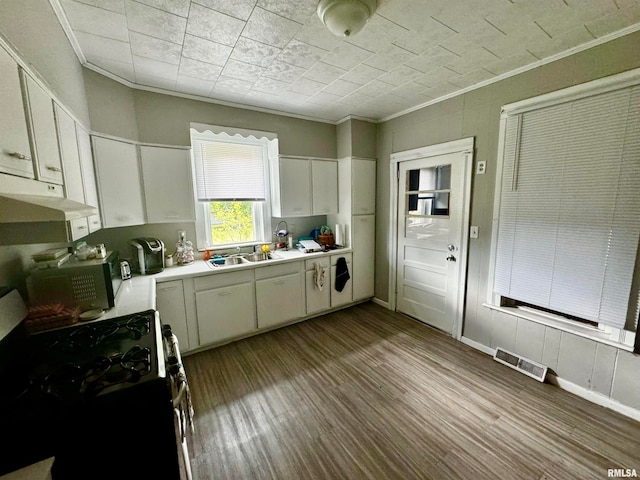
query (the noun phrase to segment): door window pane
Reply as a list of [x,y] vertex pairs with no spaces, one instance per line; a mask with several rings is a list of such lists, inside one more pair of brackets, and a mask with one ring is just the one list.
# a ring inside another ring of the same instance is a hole
[[442,165],[440,166],[417,169],[407,171],[407,177],[406,214],[410,216],[449,216],[449,203],[451,179],[451,165]]

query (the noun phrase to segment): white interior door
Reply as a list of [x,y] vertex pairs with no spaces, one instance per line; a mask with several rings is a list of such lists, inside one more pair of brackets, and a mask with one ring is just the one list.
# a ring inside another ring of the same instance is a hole
[[456,321],[462,308],[461,293],[464,287],[464,261],[460,254],[467,251],[463,246],[463,235],[466,231],[465,205],[467,196],[465,192],[466,153],[457,152],[400,162],[398,180],[396,309],[426,323],[453,335]]

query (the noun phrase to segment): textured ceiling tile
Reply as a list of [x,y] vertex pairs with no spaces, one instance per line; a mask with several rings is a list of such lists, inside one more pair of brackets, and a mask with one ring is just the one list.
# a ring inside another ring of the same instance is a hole
[[217,92],[240,94],[242,95],[247,93],[250,89],[253,83],[253,82],[237,79],[225,77],[221,75],[217,81],[212,92],[213,95]]
[[376,97],[388,91],[390,88],[389,84],[387,84],[378,80],[374,80],[370,82],[356,91],[356,92],[361,94],[366,95],[373,97]]
[[325,88],[326,86],[325,84],[309,79],[310,78],[301,77],[288,87],[288,90],[306,95],[311,96]]
[[295,39],[296,39],[309,45],[315,46],[329,52],[332,50],[344,41],[330,33],[318,19],[304,25],[295,35]]
[[328,64],[347,70],[352,68],[361,63],[372,55],[372,53],[359,47],[347,43],[343,43],[334,49],[334,50],[322,57],[322,62]]
[[108,59],[97,57],[86,58],[89,63],[105,70],[129,82],[135,82],[135,74],[133,64],[116,60]]
[[437,98],[451,93],[459,89],[457,87],[451,84],[446,82],[436,86],[425,90],[425,93],[435,98]]
[[317,0],[289,0],[285,1],[281,0],[258,0],[257,5],[262,8],[278,15],[295,21],[302,24],[312,15],[315,14],[317,5]]
[[264,77],[259,78],[253,85],[251,89],[257,92],[264,92],[276,95],[280,94],[286,90],[290,85],[286,82],[275,79]]
[[168,13],[139,3],[131,0],[127,0],[127,21],[129,29],[133,31],[180,44],[183,40],[186,27],[186,18]]
[[150,76],[168,79],[175,81],[178,74],[178,65],[174,65],[144,57],[139,57],[134,55],[133,58],[134,69],[136,73],[136,76],[143,73]]
[[304,75],[304,77],[312,80],[326,84],[332,83],[332,82],[347,72],[340,68],[320,62],[318,62],[309,69]]
[[426,90],[426,86],[413,82],[409,82],[394,88],[389,91],[390,94],[408,99],[416,98],[420,95]]
[[222,75],[229,78],[233,78],[248,81],[254,83],[262,74],[265,68],[254,65],[229,59],[222,72]]
[[602,36],[612,31],[620,30],[636,23],[640,22],[640,3],[595,20],[591,21],[586,24],[587,29],[595,36],[598,37]]
[[196,4],[192,4],[187,25],[187,33],[226,45],[233,46],[235,45],[245,25],[244,21]]
[[542,59],[553,55],[573,47],[593,40],[593,37],[584,26],[580,26],[562,34],[557,36],[542,44],[527,49],[537,57]]
[[134,0],[136,1],[161,10],[177,15],[184,17],[188,16],[190,4],[190,0]]
[[335,95],[341,96],[341,97],[352,93],[361,87],[361,85],[353,83],[340,79],[338,79],[326,87],[323,92],[329,93]]
[[216,81],[222,71],[222,67],[208,63],[183,57],[182,56],[179,67],[179,74],[183,76],[188,76],[204,80]]
[[198,37],[192,36],[187,34],[185,37],[182,54],[185,57],[216,65],[224,66],[232,50],[231,47],[223,45]]
[[292,105],[297,105],[305,103],[310,96],[299,93],[290,91],[282,92],[282,94],[280,97],[281,104]]
[[212,81],[204,80],[188,76],[178,75],[176,84],[176,88],[182,92],[191,94],[195,95],[208,96],[212,90],[215,83],[216,82]]
[[308,69],[323,57],[327,53],[326,50],[304,43],[296,39],[292,39],[289,43],[282,51],[278,57],[280,61]]
[[129,43],[117,40],[97,36],[81,32],[77,32],[76,37],[80,45],[83,52],[87,58],[101,57],[102,58],[121,61],[127,63],[132,63],[131,49]]
[[145,72],[140,73],[136,72],[136,84],[146,86],[154,87],[163,89],[168,90],[175,90],[176,84],[176,79],[172,80],[167,78],[162,77],[158,77],[144,73]]
[[346,42],[357,46],[373,53],[377,53],[387,47],[391,43],[402,40],[409,31],[405,28],[388,20],[380,15],[374,15],[360,32],[356,35],[349,38]]
[[421,77],[422,77],[423,73],[405,65],[402,65],[380,77],[377,79],[391,85],[398,86]]
[[456,60],[459,56],[439,46],[438,46],[424,52],[424,53],[404,63],[410,67],[423,72],[427,72],[432,70],[437,67],[441,66]]
[[244,99],[250,102],[255,106],[268,108],[278,110],[282,107],[282,97],[276,94],[251,90],[244,95]]
[[361,93],[355,92],[344,97],[340,101],[340,103],[353,106],[361,105],[368,102],[374,98],[372,97]]
[[256,3],[256,0],[192,0],[192,2],[218,11],[242,20],[246,21],[249,17]]
[[374,79],[375,79],[386,73],[384,70],[381,70],[364,64],[360,64],[352,69],[341,77],[341,79],[354,83],[361,85],[363,85]]
[[461,89],[474,85],[494,77],[494,75],[486,70],[482,68],[478,68],[478,69],[454,79],[449,80],[450,83],[456,86]]
[[124,0],[77,0],[77,3],[81,3],[112,11],[121,14],[125,14],[125,9]]
[[280,54],[281,49],[279,48],[252,40],[245,37],[240,37],[237,42],[230,57],[231,59],[240,60],[246,63],[250,63],[259,66],[266,67],[271,64],[274,59]]
[[307,71],[305,68],[299,67],[286,63],[278,61],[275,61],[265,70],[264,75],[266,77],[282,81],[282,82],[291,83],[301,76]]
[[163,61],[172,64],[180,64],[182,46],[181,45],[134,32],[130,32],[131,52],[135,55]]
[[331,105],[335,103],[340,100],[341,96],[335,95],[322,91],[310,97],[307,102],[320,105]]
[[422,77],[415,79],[415,82],[428,87],[434,87],[448,81],[459,77],[460,75],[447,68],[441,67],[437,67],[431,71],[426,73]]
[[500,75],[518,68],[524,65],[528,65],[537,61],[539,59],[529,52],[526,51],[503,58],[494,62],[489,63],[483,66],[484,69],[496,75]]
[[121,14],[68,0],[62,0],[62,5],[66,15],[72,27],[76,31],[83,32],[117,40],[128,41],[127,18]]
[[288,19],[281,17],[266,10],[256,7],[250,17],[243,32],[243,36],[247,37],[254,40],[281,48],[285,46],[294,36],[301,26],[300,24]]
[[409,62],[418,56],[394,45],[391,45],[379,53],[371,57],[364,62],[367,65],[386,71],[390,71],[402,64]]

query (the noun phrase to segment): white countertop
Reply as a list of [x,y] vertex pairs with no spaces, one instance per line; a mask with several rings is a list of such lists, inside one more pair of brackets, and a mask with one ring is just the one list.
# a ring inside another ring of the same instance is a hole
[[115,300],[116,306],[106,311],[98,320],[108,319],[156,308],[155,284],[168,281],[197,276],[203,276],[248,269],[261,268],[277,264],[305,260],[324,256],[337,255],[351,252],[350,247],[326,252],[304,253],[297,250],[279,250],[272,253],[273,259],[266,261],[225,266],[211,267],[203,260],[196,260],[190,265],[166,267],[162,272],[152,275],[134,275],[130,280],[123,280]]

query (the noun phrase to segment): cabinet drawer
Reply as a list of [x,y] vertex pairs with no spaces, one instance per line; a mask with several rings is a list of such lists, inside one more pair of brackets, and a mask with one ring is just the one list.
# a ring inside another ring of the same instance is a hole
[[239,272],[233,272],[209,275],[195,278],[195,290],[199,291],[211,289],[253,281],[253,270],[244,270]]
[[78,218],[80,219],[75,219],[68,222],[69,235],[71,240],[73,241],[77,240],[86,236],[90,233],[89,231],[88,222],[87,218]]
[[338,258],[343,257],[344,257],[349,265],[352,261],[352,253],[343,253],[345,254],[340,254],[332,255],[331,258],[331,266],[335,266],[337,264]]
[[299,273],[302,267],[302,261],[298,262],[291,262],[283,264],[264,267],[258,268],[255,271],[255,276],[256,280],[267,278],[276,277],[282,276],[294,273]]
[[326,268],[330,266],[330,258],[326,256],[322,256],[324,257],[319,257],[312,259],[306,260],[305,263],[305,270],[313,270],[315,267],[315,263],[319,261],[321,266]]

